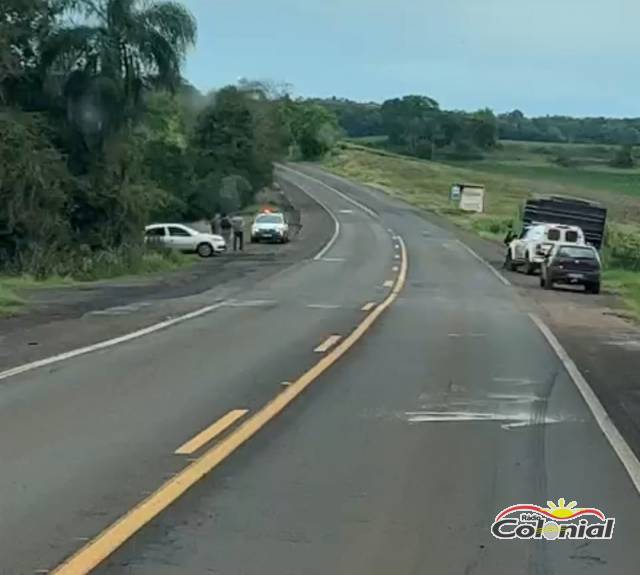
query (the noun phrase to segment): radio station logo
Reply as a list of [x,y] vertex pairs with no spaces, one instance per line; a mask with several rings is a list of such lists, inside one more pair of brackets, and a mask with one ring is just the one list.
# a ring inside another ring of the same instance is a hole
[[592,507],[586,508],[579,508],[575,500],[567,504],[565,498],[560,498],[557,503],[551,501],[547,502],[548,508],[532,504],[517,504],[506,508],[497,515],[491,527],[491,532],[494,537],[500,540],[522,539],[527,540],[608,540],[612,539],[616,518],[608,517],[600,509]]

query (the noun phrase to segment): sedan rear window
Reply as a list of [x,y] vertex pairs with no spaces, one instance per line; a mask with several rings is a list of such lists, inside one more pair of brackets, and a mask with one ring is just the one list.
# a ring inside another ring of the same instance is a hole
[[162,226],[158,228],[147,229],[145,233],[146,237],[161,237],[165,235],[165,230]]
[[563,247],[558,250],[558,256],[560,257],[576,259],[598,259],[594,250],[586,247]]

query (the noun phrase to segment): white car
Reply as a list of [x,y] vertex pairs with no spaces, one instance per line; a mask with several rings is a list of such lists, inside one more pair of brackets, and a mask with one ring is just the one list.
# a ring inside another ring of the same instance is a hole
[[508,246],[504,265],[506,269],[514,271],[520,266],[524,266],[526,273],[530,275],[540,268],[550,250],[557,244],[566,244],[585,245],[585,237],[581,227],[557,224],[536,224],[525,229],[520,237],[512,240]]
[[161,223],[145,226],[145,242],[157,242],[164,246],[184,252],[194,252],[203,257],[209,257],[217,253],[224,252],[227,248],[225,240],[222,236],[198,231],[183,224],[173,223]]
[[251,242],[258,242],[266,239],[285,243],[289,241],[289,227],[283,214],[276,212],[263,212],[256,216],[251,228]]

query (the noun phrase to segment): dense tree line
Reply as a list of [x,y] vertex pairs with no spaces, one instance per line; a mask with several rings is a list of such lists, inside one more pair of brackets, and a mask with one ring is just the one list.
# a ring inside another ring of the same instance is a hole
[[89,271],[94,262],[108,258],[135,260],[142,256],[142,227],[154,218],[185,220],[211,217],[215,211],[234,211],[251,202],[255,193],[272,181],[273,162],[291,153],[310,158],[323,154],[335,141],[338,126],[333,115],[315,104],[295,101],[269,87],[248,82],[204,96],[183,81],[180,73],[185,55],[196,39],[196,22],[182,4],[170,1],[116,0],[4,0],[0,20],[0,271],[73,274],[78,269]]
[[527,118],[519,109],[509,113],[498,115],[499,136],[502,139],[555,142],[631,145],[640,144],[640,119],[619,119],[599,117],[585,118],[575,118],[563,116],[548,116],[533,118]]
[[410,95],[401,98],[388,99],[381,104],[371,103],[361,103],[335,98],[314,101],[334,113],[339,120],[340,126],[349,137],[379,136],[388,136],[388,141],[385,146],[399,152],[430,159],[435,153],[457,157],[474,157],[495,145],[497,140],[497,119],[491,110],[485,109],[472,113],[442,110],[436,101],[426,96]]
[[[519,109],[495,117],[498,139],[527,141],[608,144],[624,146],[640,144],[640,118],[620,119],[599,117],[579,118],[564,116],[550,116],[527,118]],[[417,115],[417,121],[413,127],[414,133],[420,123],[425,124],[424,111],[416,101],[422,99],[423,103],[435,101],[428,98],[413,96],[403,98],[390,100],[381,104],[373,102],[357,102],[346,99],[335,98],[311,100],[330,110],[335,114],[341,127],[349,137],[360,137],[390,135],[398,125],[397,121],[385,119],[383,113],[384,106],[405,111],[413,108]],[[450,134],[453,129],[460,141],[460,125],[469,120],[470,115],[462,112],[442,111],[443,131]],[[426,131],[435,130],[432,121],[439,113],[429,109],[431,127]],[[463,139],[469,144],[473,144],[473,138],[467,134]],[[480,115],[489,120],[488,110],[484,110]],[[479,141],[477,147],[482,148],[486,145],[486,141]],[[490,128],[490,123],[483,124],[483,131]],[[403,102],[407,105],[399,106],[399,102]],[[443,141],[438,137],[435,141]]]

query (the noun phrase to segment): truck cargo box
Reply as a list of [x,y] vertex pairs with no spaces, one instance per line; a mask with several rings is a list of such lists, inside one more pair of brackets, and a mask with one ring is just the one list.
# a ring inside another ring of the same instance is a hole
[[560,196],[552,196],[545,198],[536,198],[528,200],[525,204],[523,215],[523,224],[527,226],[537,223],[552,223],[578,226],[583,230],[587,242],[600,250],[604,239],[607,210],[598,203],[580,199]]

